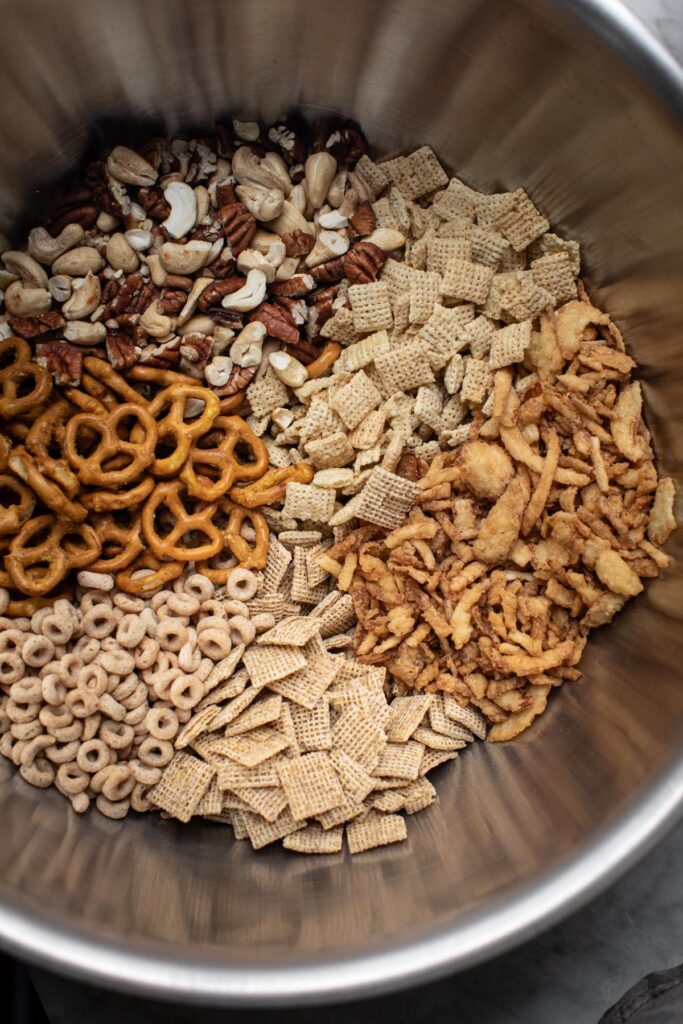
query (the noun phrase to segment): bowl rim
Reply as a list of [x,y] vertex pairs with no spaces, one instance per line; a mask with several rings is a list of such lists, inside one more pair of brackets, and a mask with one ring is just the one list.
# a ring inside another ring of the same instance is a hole
[[[259,966],[189,963],[158,955],[130,953],[122,946],[66,930],[25,910],[0,906],[0,948],[38,966],[103,987],[171,1001],[222,1006],[275,1007],[354,1000],[414,986],[486,961],[541,933],[595,898],[644,856],[683,816],[683,755],[631,803],[626,813],[599,834],[582,853],[541,882],[526,886],[512,898],[458,925],[378,953],[292,966]],[[608,49],[620,56],[648,84],[656,99],[683,127],[683,67],[641,20],[618,0],[550,0],[568,19],[577,19]]]

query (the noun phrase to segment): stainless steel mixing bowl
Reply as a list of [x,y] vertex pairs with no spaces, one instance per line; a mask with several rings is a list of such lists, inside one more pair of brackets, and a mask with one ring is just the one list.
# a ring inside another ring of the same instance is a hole
[[[566,915],[625,869],[673,822],[683,802],[682,531],[669,546],[678,562],[588,645],[582,682],[566,685],[537,726],[511,746],[480,746],[438,773],[439,804],[411,821],[408,843],[351,859],[340,856],[311,861],[272,849],[256,854],[211,823],[184,828],[152,816],[116,823],[92,815],[76,819],[55,792],[36,792],[0,765],[0,942],[10,950],[58,970],[129,989],[217,1003],[281,1003],[357,995],[404,985],[487,958]],[[582,240],[585,266],[596,297],[619,321],[643,372],[650,422],[663,469],[680,477],[683,466],[683,290],[683,78],[680,70],[619,4],[610,0],[385,0],[243,0],[59,0],[0,0],[0,231],[36,214],[48,183],[78,162],[88,141],[120,140],[141,120],[173,132],[187,126],[210,129],[214,116],[229,111],[269,118],[296,104],[311,116],[330,109],[358,117],[376,148],[388,153],[429,141],[464,179],[484,190],[525,184],[559,230]]]

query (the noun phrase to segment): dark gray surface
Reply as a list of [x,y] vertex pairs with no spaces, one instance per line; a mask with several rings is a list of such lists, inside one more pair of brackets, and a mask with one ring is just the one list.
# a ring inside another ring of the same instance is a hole
[[[390,1021],[394,1024],[545,1024],[595,1024],[628,988],[649,972],[671,968],[683,961],[683,824],[621,881],[577,915],[517,950],[470,972],[387,998],[332,1007],[253,1012],[184,1008],[111,994],[36,970],[31,972],[52,1024],[200,1024],[238,1024],[316,1024],[324,1018],[326,1024]],[[656,1024],[679,1024],[680,1017],[670,1015],[662,1003],[662,1015]]]

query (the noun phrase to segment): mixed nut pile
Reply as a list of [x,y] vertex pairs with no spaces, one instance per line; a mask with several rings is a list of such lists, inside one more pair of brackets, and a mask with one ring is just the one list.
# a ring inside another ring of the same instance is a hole
[[448,176],[430,148],[375,163],[357,126],[342,123],[317,137],[297,120],[263,127],[235,120],[211,139],[153,140],[138,152],[119,145],[83,175],[21,249],[5,249],[0,270],[0,750],[32,785],[57,787],[80,813],[93,804],[110,818],[156,808],[185,822],[198,815],[229,824],[256,849],[281,839],[285,848],[313,854],[341,851],[344,829],[352,853],[406,838],[405,818],[437,799],[427,774],[477,737],[503,741],[519,734],[545,709],[551,688],[574,679],[589,630],[606,622],[669,562],[661,547],[675,526],[673,481],[658,479],[633,362],[613,321],[591,303],[581,279],[579,245],[559,238],[522,188],[487,196]]

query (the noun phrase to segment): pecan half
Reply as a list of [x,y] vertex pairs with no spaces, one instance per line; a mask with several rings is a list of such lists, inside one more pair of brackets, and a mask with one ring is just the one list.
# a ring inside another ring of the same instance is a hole
[[235,185],[228,181],[217,182],[216,189],[216,205],[219,209],[227,205],[232,205],[238,203],[235,190]]
[[117,279],[104,279],[100,273],[99,277],[102,284],[101,299],[102,303],[106,306],[113,300],[118,293],[120,286]]
[[285,233],[280,236],[285,246],[287,257],[296,257],[308,255],[314,247],[315,239],[307,233],[299,229],[295,229],[294,231]]
[[315,328],[320,328],[334,314],[333,303],[339,290],[338,286],[334,286],[327,288],[318,290],[308,298],[312,308],[317,312],[317,319],[315,323]]
[[325,149],[333,155],[341,167],[353,168],[357,162],[367,151],[367,141],[359,128],[353,125],[348,125],[341,128],[333,129],[326,135],[325,140],[316,144],[316,150]]
[[285,351],[290,355],[297,359],[304,365],[308,365],[320,356],[320,349],[310,342],[302,339],[297,344],[289,345],[285,345]]
[[264,302],[249,317],[250,322],[257,321],[263,323],[269,336],[283,341],[290,344],[296,344],[299,340],[300,334],[293,317],[288,310],[272,303]]
[[258,371],[258,366],[248,367],[244,367],[234,366],[227,383],[221,387],[214,389],[216,393],[219,397],[229,397],[246,388],[252,381]]
[[190,234],[190,240],[195,240],[208,241],[212,243],[223,237],[223,229],[220,217],[216,216],[207,224],[200,225]]
[[36,316],[10,317],[8,322],[14,334],[28,340],[37,337],[64,326],[65,320],[58,311],[54,310]]
[[386,259],[386,254],[377,246],[373,243],[367,242],[361,242],[357,244],[342,257],[344,273],[351,284],[360,284],[372,282],[377,278],[378,273]]
[[139,274],[132,274],[125,278],[113,300],[105,308],[104,314],[105,318],[125,313],[142,313],[154,298],[156,290],[152,284],[148,282]]
[[190,276],[175,274],[167,274],[165,287],[174,290],[180,290],[187,293],[191,291],[193,284],[193,280]]
[[228,205],[221,206],[220,216],[226,238],[229,243],[231,251],[235,256],[247,248],[257,229],[256,221],[254,217],[241,202]]
[[210,315],[215,324],[229,327],[235,329],[241,329],[243,325],[243,314],[236,311],[225,310],[219,307],[210,310]]
[[182,337],[180,349],[180,355],[198,369],[204,370],[210,357],[213,343],[213,338],[209,335],[198,333],[190,333]]
[[139,356],[139,351],[124,331],[108,332],[105,343],[108,359],[112,367],[117,370],[128,369],[137,363]]
[[164,197],[163,192],[160,187],[143,187],[138,190],[138,201],[149,217],[151,219],[158,222],[165,220],[170,214],[170,207]]
[[289,165],[301,164],[305,161],[309,151],[309,146],[306,137],[307,125],[301,120],[288,119],[288,121],[276,124],[268,130],[267,136],[269,141],[279,150],[282,156]]
[[281,296],[276,299],[276,304],[288,312],[296,326],[300,326],[306,323],[308,316],[308,307],[306,302],[301,298],[296,298],[285,296]]
[[375,230],[376,224],[376,217],[371,205],[368,201],[361,202],[350,220],[351,227],[356,236],[362,237],[369,235]]
[[89,188],[80,188],[69,191],[54,208],[49,216],[45,221],[45,227],[56,238],[67,224],[75,223],[79,224],[85,229],[91,228],[95,224],[98,214],[97,207],[93,201],[93,197]]
[[235,275],[208,285],[204,290],[201,295],[198,302],[199,309],[204,312],[211,310],[213,314],[213,307],[219,306],[224,296],[231,294],[243,287],[246,282],[246,278],[239,275]]
[[188,295],[182,290],[164,289],[160,298],[158,306],[159,312],[164,315],[173,316],[179,313],[185,304]]
[[273,283],[269,286],[269,290],[272,295],[279,297],[300,298],[310,293],[315,284],[311,274],[299,274],[292,277],[287,280]]
[[36,355],[37,362],[51,373],[56,383],[62,385],[79,385],[81,380],[83,360],[83,351],[67,342],[59,341],[52,341],[37,344]]
[[312,269],[310,273],[317,284],[332,284],[340,281],[345,276],[342,256],[325,262]]

